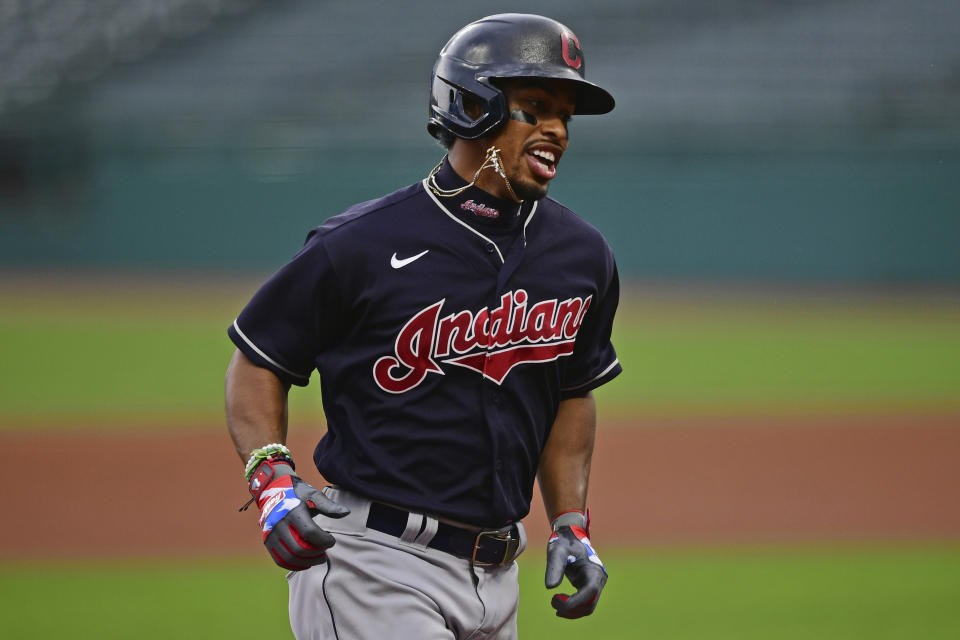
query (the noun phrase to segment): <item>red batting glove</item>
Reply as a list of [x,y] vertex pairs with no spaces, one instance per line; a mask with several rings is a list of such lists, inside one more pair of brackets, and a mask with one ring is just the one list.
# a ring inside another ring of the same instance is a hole
[[561,584],[564,574],[577,590],[573,595],[555,594],[550,602],[559,618],[578,618],[589,615],[595,610],[600,595],[608,576],[604,566],[589,541],[588,518],[578,510],[562,513],[552,521],[553,532],[548,542],[545,581],[547,589],[553,589]]
[[339,518],[349,514],[349,509],[332,501],[294,473],[291,461],[287,458],[271,458],[262,462],[250,478],[249,489],[260,510],[259,522],[262,530],[264,544],[278,566],[296,571],[327,562],[326,550],[335,544],[334,537],[315,523],[312,518],[318,514]]

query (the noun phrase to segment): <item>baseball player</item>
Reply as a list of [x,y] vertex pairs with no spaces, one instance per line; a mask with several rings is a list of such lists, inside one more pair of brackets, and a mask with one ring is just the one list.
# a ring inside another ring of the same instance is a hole
[[[554,590],[566,576],[573,588],[551,598],[558,617],[577,618],[592,613],[608,576],[589,539],[586,493],[595,429],[593,390],[622,371],[609,338],[620,291],[613,254],[598,231],[545,193],[568,146],[571,115],[608,113],[615,105],[610,93],[585,80],[585,58],[577,35],[557,21],[535,15],[505,14],[483,18],[459,30],[442,50],[433,71],[428,130],[447,150],[447,155],[422,181],[378,199],[356,205],[311,231],[302,249],[261,287],[227,332],[237,348],[226,375],[227,427],[243,462],[267,551],[288,572],[290,624],[297,638],[380,639],[515,638],[518,595],[516,558],[528,544],[521,519],[528,513],[536,477],[552,524],[547,550],[546,587]],[[307,384],[313,370],[318,370],[328,430],[315,448],[313,463],[331,485],[319,491],[299,478],[286,441],[288,387]]]

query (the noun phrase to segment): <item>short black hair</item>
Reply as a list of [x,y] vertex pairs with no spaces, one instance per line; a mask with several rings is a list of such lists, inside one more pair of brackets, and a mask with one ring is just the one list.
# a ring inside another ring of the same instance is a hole
[[438,140],[438,142],[444,149],[449,150],[453,145],[457,137],[448,130],[438,127],[433,136]]

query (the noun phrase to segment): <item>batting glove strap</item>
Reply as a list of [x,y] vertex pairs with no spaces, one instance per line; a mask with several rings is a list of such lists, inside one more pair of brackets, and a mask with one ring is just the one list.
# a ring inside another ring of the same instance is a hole
[[545,584],[548,589],[557,588],[565,575],[577,591],[573,594],[555,594],[551,602],[557,616],[567,618],[579,618],[591,614],[595,609],[608,576],[603,564],[593,548],[586,530],[578,526],[560,525],[553,533],[548,542]]
[[589,537],[589,532],[587,515],[583,511],[577,510],[570,510],[559,513],[551,521],[551,526],[554,531],[563,526],[576,526],[587,531]]

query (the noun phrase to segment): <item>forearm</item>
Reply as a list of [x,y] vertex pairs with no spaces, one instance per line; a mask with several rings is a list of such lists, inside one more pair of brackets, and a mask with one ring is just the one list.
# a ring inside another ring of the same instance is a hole
[[225,378],[225,406],[227,427],[239,456],[245,464],[254,449],[269,443],[285,443],[287,431],[287,386],[268,370],[255,365],[240,351],[236,349],[228,367]]
[[538,477],[547,517],[552,519],[561,512],[572,510],[584,511],[585,507],[592,454],[594,446],[596,423],[595,402],[592,393],[582,397],[568,399],[561,401],[555,421],[541,457]]

